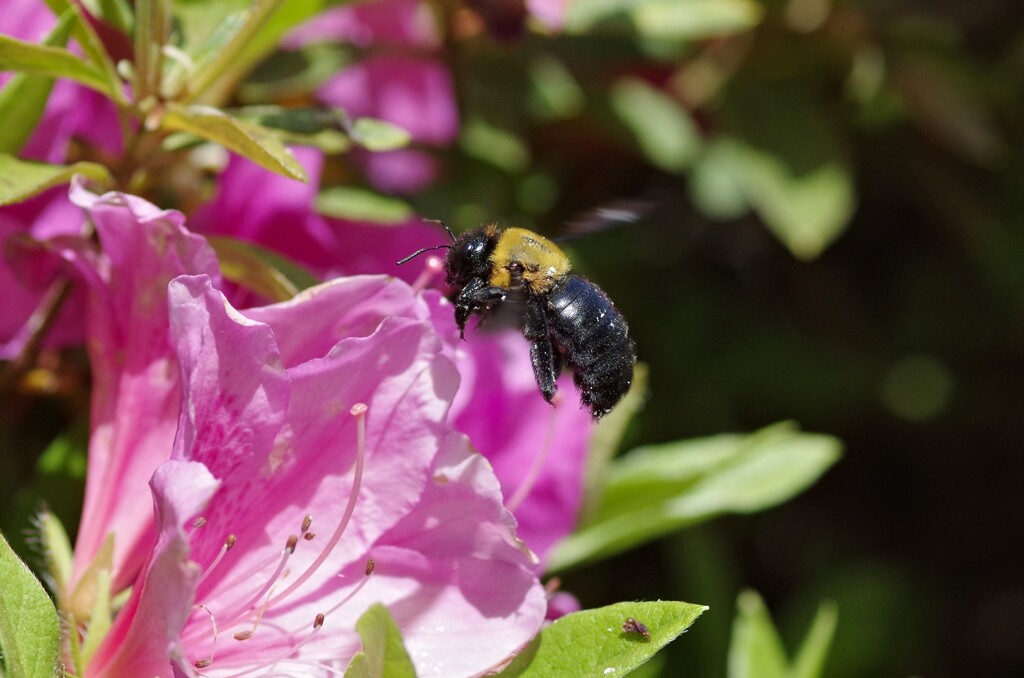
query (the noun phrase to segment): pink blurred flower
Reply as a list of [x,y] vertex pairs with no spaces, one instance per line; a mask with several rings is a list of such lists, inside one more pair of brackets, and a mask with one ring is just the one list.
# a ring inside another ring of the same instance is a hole
[[[458,132],[458,114],[453,83],[447,68],[437,56],[440,40],[429,5],[418,0],[384,0],[380,2],[365,2],[329,10],[291,33],[284,43],[286,47],[297,48],[312,42],[347,42],[359,47],[374,46],[373,53],[346,67],[322,86],[317,95],[326,104],[344,109],[352,117],[374,117],[396,124],[409,132],[415,145],[441,147],[451,144]],[[437,162],[429,152],[420,148],[407,148],[387,152],[369,153],[356,150],[351,153],[361,165],[370,183],[380,190],[401,194],[417,192],[437,175]]]
[[[57,188],[22,203],[0,208],[0,296],[4,301],[4,312],[0,314],[0,359],[11,359],[18,355],[31,335],[32,329],[26,323],[51,291],[51,287],[58,277],[66,274],[66,266],[59,256],[37,242],[61,236],[73,236],[81,232],[83,223],[81,211],[68,201],[65,189]],[[62,306],[45,340],[45,346],[59,346],[82,341],[82,291],[73,287],[70,296]]]
[[354,622],[373,602],[384,602],[398,623],[419,675],[474,675],[498,665],[538,631],[547,607],[527,550],[514,538],[514,522],[501,504],[500,490],[486,461],[469,450],[464,437],[449,432],[444,421],[459,378],[428,323],[410,316],[421,303],[403,283],[381,277],[342,279],[308,291],[288,303],[236,312],[205,276],[181,277],[170,285],[172,328],[185,386],[173,460],[160,467],[151,482],[161,535],[143,577],[87,671],[87,676],[169,675],[171,663],[183,674],[225,675],[276,668],[286,673],[326,667],[341,671],[359,646]]
[[564,24],[565,18],[569,5],[574,0],[526,0],[526,4],[528,12],[549,30],[560,30]]

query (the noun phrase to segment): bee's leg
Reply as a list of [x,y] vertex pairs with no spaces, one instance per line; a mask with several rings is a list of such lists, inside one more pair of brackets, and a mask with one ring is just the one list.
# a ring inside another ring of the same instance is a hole
[[499,288],[488,286],[482,279],[474,278],[462,289],[455,301],[455,315],[456,323],[460,331],[460,338],[464,338],[464,331],[467,320],[471,314],[484,312],[497,303],[505,299],[505,292]]
[[550,403],[557,390],[556,381],[561,360],[551,341],[549,329],[543,299],[532,296],[528,301],[524,334],[531,343],[531,361],[537,383],[545,400]]

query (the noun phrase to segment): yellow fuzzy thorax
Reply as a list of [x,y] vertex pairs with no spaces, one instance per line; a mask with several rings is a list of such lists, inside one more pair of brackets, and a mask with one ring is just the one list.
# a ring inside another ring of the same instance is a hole
[[501,232],[490,258],[491,265],[491,274],[489,282],[493,287],[510,288],[522,283],[533,295],[546,292],[560,279],[569,273],[571,267],[568,259],[558,246],[548,239],[526,229],[518,228],[510,228]]

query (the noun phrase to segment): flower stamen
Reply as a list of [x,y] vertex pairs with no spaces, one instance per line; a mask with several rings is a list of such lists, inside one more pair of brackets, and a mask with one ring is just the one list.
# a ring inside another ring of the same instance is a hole
[[339,541],[350,521],[353,514],[360,490],[365,460],[366,415],[368,408],[364,403],[357,403],[349,411],[356,420],[356,432],[357,442],[352,485],[345,510],[334,532],[314,561],[282,592],[270,600],[271,605],[276,604],[288,596],[304,583],[326,560]]
[[419,293],[424,289],[443,268],[443,262],[438,256],[428,256],[423,269],[411,286],[414,293]]
[[234,534],[229,534],[217,555],[213,561],[196,582],[195,586],[195,590],[198,590],[200,586],[207,578],[221,561],[229,550],[236,544],[236,538]]

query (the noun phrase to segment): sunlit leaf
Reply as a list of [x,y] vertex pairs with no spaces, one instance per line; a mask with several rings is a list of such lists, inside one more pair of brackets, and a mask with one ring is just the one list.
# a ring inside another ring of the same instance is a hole
[[549,571],[559,570],[610,555],[682,528],[694,525],[726,513],[751,513],[779,504],[808,487],[840,456],[840,443],[832,437],[798,432],[791,424],[779,424],[749,435],[722,435],[637,449],[615,460],[609,468],[604,493],[594,512],[578,530],[557,545],[549,559]]
[[367,189],[344,186],[326,188],[316,197],[316,210],[324,215],[352,221],[367,222],[385,225],[405,223],[413,214],[411,207],[401,199],[383,195]]
[[68,78],[109,96],[114,96],[107,78],[101,70],[68,50],[18,40],[5,35],[0,35],[0,71],[11,71],[49,77]]
[[[600,608],[581,611],[562,617],[547,627],[521,651],[507,668],[498,674],[503,678],[546,678],[550,676],[588,676],[613,678],[626,675],[649,659],[663,647],[683,633],[707,608],[703,606],[681,602],[659,601],[655,602],[624,602]],[[649,637],[623,629],[628,618],[640,622],[648,630]]]
[[366,610],[356,623],[356,629],[362,644],[361,650],[354,655],[344,675],[348,678],[416,678],[415,668],[403,643],[400,631],[386,607],[379,603],[375,603]]
[[305,171],[288,148],[269,129],[257,124],[236,119],[215,108],[200,106],[184,106],[169,103],[161,123],[163,129],[187,132],[219,144],[276,173],[303,181],[309,181]]
[[353,143],[349,137],[350,121],[341,109],[313,108],[287,108],[276,106],[251,106],[229,111],[231,115],[240,119],[253,122],[274,130],[276,135],[283,141],[290,144],[313,146],[331,154],[345,151],[352,147]]
[[10,155],[0,154],[0,206],[22,201],[47,189],[70,181],[75,174],[81,174],[102,184],[112,183],[113,179],[105,166],[89,162],[79,162],[69,166],[55,165],[21,160]]
[[0,534],[0,619],[0,653],[3,657],[5,674],[13,677],[46,678],[59,675],[60,643],[60,625],[56,610],[45,590],[29,569],[13,551],[4,536]]
[[693,40],[724,36],[747,31],[759,23],[764,13],[763,5],[755,0],[650,0],[635,7],[630,14],[636,29],[644,37],[658,39]]
[[408,132],[398,126],[388,122],[372,118],[360,118],[355,120],[350,130],[350,137],[358,144],[371,151],[385,151],[397,149],[407,145],[411,138]]
[[100,69],[108,83],[108,93],[111,98],[122,104],[127,102],[122,90],[122,82],[115,65],[93,26],[84,14],[83,8],[73,0],[47,0],[48,5],[62,18],[69,17],[72,23],[72,34],[88,60]]
[[[23,73],[17,73],[0,90],[0,120],[4,121],[0,134],[0,153],[17,154],[32,134],[45,109],[54,81],[52,77]],[[58,48],[65,46],[75,18],[69,13],[63,15],[44,41],[43,45]]]

